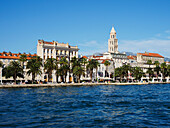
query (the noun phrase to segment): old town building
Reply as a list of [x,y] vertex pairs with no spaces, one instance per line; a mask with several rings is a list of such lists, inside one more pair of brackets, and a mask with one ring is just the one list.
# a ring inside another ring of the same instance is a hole
[[[20,56],[23,54],[19,53],[3,52],[1,53],[0,54],[0,61],[4,62],[3,63],[3,68],[9,65],[11,61],[19,61],[20,57]],[[24,78],[18,78],[17,76],[17,80],[21,82],[26,82],[30,80],[32,80],[32,76],[30,74],[30,76],[25,72],[27,71],[26,67],[27,61],[31,59],[32,57],[36,57],[38,55],[34,54],[32,54],[28,53],[30,54],[22,53],[26,55],[27,59],[26,63],[25,61],[23,68],[24,66]],[[12,77],[7,79],[4,77],[2,77],[2,69],[0,72],[1,76],[0,74],[0,80],[2,79],[3,84],[5,81],[5,83],[8,82],[13,82],[13,78]],[[36,80],[41,79],[38,77],[36,77]]]
[[[67,61],[70,62],[70,60],[74,57],[78,58],[78,50],[79,50],[77,46],[70,46],[67,42],[66,44],[64,43],[60,43],[56,41],[49,42],[42,40],[38,40],[37,49],[37,55],[41,57],[43,60],[44,63],[47,58],[54,58],[58,60],[59,61],[62,57],[66,57]],[[47,73],[43,72],[42,77],[42,81],[46,80],[47,82],[48,77]],[[56,81],[56,76],[55,72],[57,71],[53,71],[52,76],[52,82],[56,82],[57,80]],[[69,77],[73,77],[71,73],[70,75],[72,76],[67,75],[67,79],[66,82],[72,82],[73,79]],[[60,76],[58,79],[59,83],[61,80]]]

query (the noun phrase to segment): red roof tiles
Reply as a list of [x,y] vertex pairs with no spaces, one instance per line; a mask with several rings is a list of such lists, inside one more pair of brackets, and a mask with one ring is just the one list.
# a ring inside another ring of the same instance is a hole
[[87,58],[85,59],[89,58],[87,56],[83,56],[82,58]]
[[157,53],[137,53],[143,56],[144,56],[157,57],[164,58],[164,57]]
[[[0,59],[20,59],[20,55],[23,55],[20,53],[10,53],[2,52],[4,53],[0,53]],[[26,54],[28,60],[32,58],[30,57],[34,57],[38,55],[35,54]]]
[[131,59],[136,60],[138,58],[135,56],[127,56],[128,59]]

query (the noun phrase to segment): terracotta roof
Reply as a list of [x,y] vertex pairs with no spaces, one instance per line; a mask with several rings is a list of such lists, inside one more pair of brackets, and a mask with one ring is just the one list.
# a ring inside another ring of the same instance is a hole
[[83,56],[82,58],[87,58],[85,59],[89,58],[87,56]]
[[[45,43],[43,44],[55,44],[52,42],[42,41]],[[42,42],[41,41],[37,41],[41,44]]]
[[157,53],[137,53],[144,56],[157,57],[164,58],[164,57]]
[[111,60],[109,59],[94,59],[97,60]]
[[91,57],[96,58],[102,57],[104,56],[93,56]]
[[55,44],[52,42],[48,42],[44,41],[45,44]]
[[[20,59],[20,55],[23,55],[20,53],[10,53],[2,52],[4,53],[0,53],[0,59]],[[34,54],[26,54],[27,56],[28,61],[30,59],[32,59],[30,58],[38,55]]]
[[105,63],[106,60],[111,60],[109,59],[99,59],[104,61],[101,62],[104,63]]
[[131,59],[136,60],[137,59],[136,56],[127,56],[128,59]]

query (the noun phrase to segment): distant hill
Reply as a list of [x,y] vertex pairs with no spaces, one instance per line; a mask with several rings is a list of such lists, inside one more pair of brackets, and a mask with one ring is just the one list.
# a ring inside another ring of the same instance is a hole
[[170,62],[170,58],[165,57],[164,60]]

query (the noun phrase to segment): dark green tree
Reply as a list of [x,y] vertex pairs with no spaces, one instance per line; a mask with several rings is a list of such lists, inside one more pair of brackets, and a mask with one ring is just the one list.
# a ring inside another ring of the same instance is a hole
[[38,74],[41,75],[42,73],[41,69],[42,65],[42,59],[38,56],[36,57],[34,57],[29,60],[26,67],[28,69],[27,73],[28,75],[32,75],[32,84],[35,80],[35,78]]
[[163,76],[163,78],[164,80],[167,73],[167,66],[165,62],[161,64],[161,72]]
[[155,66],[154,70],[156,73],[157,80],[158,82],[158,77],[159,73],[161,70],[159,61],[155,61],[154,63],[156,67]]
[[24,54],[20,55],[20,57],[19,61],[20,61],[23,68],[24,70],[24,64],[27,60],[27,55],[25,54]]
[[134,67],[132,71],[133,75],[135,78],[135,80],[139,80],[140,81],[144,73],[142,69],[139,67]]
[[105,76],[108,77],[109,77],[108,70],[108,66],[111,64],[107,59],[104,63],[104,64],[106,67],[106,72]]
[[6,79],[7,78],[13,77],[14,83],[15,85],[16,83],[17,76],[18,77],[24,78],[23,73],[23,69],[19,62],[17,61],[11,61],[9,65],[3,69],[3,77],[4,75]]
[[84,68],[80,66],[75,66],[73,70],[73,72],[75,75],[78,81],[79,84],[80,82],[81,75],[85,74],[84,73]]
[[52,58],[49,58],[45,61],[44,68],[47,72],[48,74],[48,82],[52,82],[52,73],[54,69],[55,71],[56,67],[56,59]]
[[[64,57],[59,61],[60,67],[60,74],[62,78],[62,80],[65,84],[66,82],[67,72],[70,70],[68,61],[67,61],[66,57]],[[63,78],[64,78],[64,79],[63,80]]]
[[98,60],[91,59],[93,60],[89,60],[87,66],[86,66],[89,71],[90,71],[90,75],[91,81],[92,82],[93,69],[96,68],[96,63],[97,65],[96,61]]

